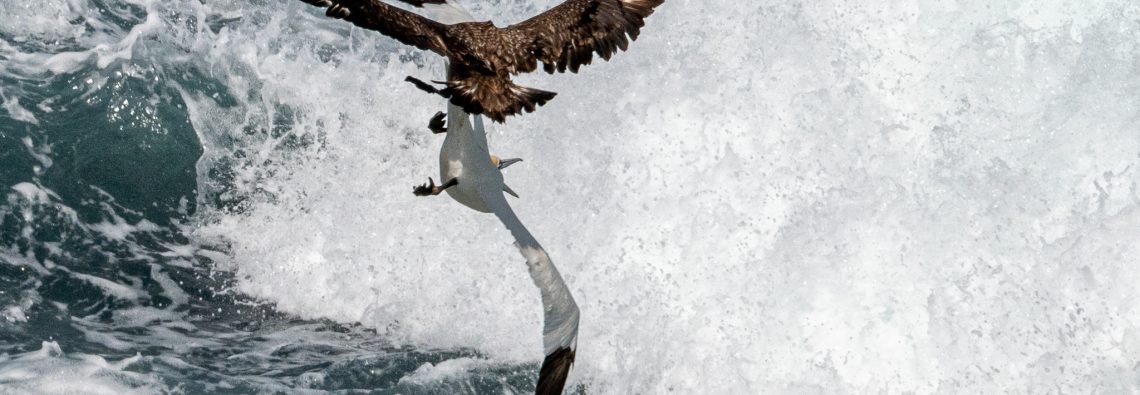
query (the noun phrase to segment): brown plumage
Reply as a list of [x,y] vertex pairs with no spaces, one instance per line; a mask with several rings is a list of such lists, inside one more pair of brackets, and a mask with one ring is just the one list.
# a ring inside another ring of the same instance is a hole
[[[490,22],[474,22],[446,25],[377,0],[301,0],[310,4],[327,7],[326,15],[348,21],[358,26],[380,32],[403,43],[447,57],[450,63],[449,79],[441,89],[425,89],[445,97],[468,113],[485,115],[498,122],[523,111],[531,112],[554,97],[556,93],[515,85],[510,76],[535,71],[540,61],[547,73],[570,71],[576,73],[582,65],[590,64],[595,53],[607,60],[619,50],[626,50],[630,41],[637,39],[645,20],[665,0],[569,0],[545,12],[520,23],[503,28],[496,27]],[[439,0],[399,0],[417,6],[443,3]],[[426,84],[421,82],[417,85],[423,89]]]

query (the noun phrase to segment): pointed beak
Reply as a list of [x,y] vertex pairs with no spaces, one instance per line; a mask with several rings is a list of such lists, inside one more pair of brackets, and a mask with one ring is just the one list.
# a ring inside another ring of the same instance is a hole
[[520,162],[523,160],[519,158],[512,158],[510,159],[502,159],[498,165],[498,169],[502,170],[515,163]]

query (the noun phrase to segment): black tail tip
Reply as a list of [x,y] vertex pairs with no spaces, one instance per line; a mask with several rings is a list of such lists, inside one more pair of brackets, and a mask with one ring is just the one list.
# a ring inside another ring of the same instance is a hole
[[575,359],[575,351],[569,348],[561,348],[546,356],[542,365],[538,381],[535,392],[536,395],[558,395],[562,394],[571,367]]

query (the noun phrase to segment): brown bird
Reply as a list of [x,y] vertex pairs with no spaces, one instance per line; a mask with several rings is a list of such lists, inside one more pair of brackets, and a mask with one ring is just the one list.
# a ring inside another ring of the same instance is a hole
[[[448,81],[432,81],[443,86],[438,88],[412,77],[407,79],[421,89],[445,97],[468,113],[483,114],[500,123],[508,116],[533,111],[554,97],[556,93],[515,85],[510,76],[535,71],[540,61],[547,73],[570,71],[576,73],[581,66],[590,64],[595,53],[607,60],[619,50],[626,50],[630,41],[637,39],[645,20],[665,0],[569,0],[545,12],[520,23],[503,28],[496,27],[492,22],[469,22],[447,25],[377,0],[301,0],[307,3],[328,8],[325,15],[345,20],[364,28],[378,31],[403,43],[447,57],[449,61]],[[399,0],[418,7],[427,4],[444,4],[445,0]]]

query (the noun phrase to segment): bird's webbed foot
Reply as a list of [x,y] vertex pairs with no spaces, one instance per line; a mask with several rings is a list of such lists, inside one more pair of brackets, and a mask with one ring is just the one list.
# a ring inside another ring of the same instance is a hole
[[419,196],[433,196],[438,195],[448,188],[449,188],[458,184],[457,178],[453,178],[447,181],[443,185],[436,186],[433,179],[429,177],[429,183],[415,187],[413,191],[414,195]]
[[436,113],[429,122],[428,127],[433,133],[437,134],[446,133],[447,131],[445,119],[446,115],[443,111]]

